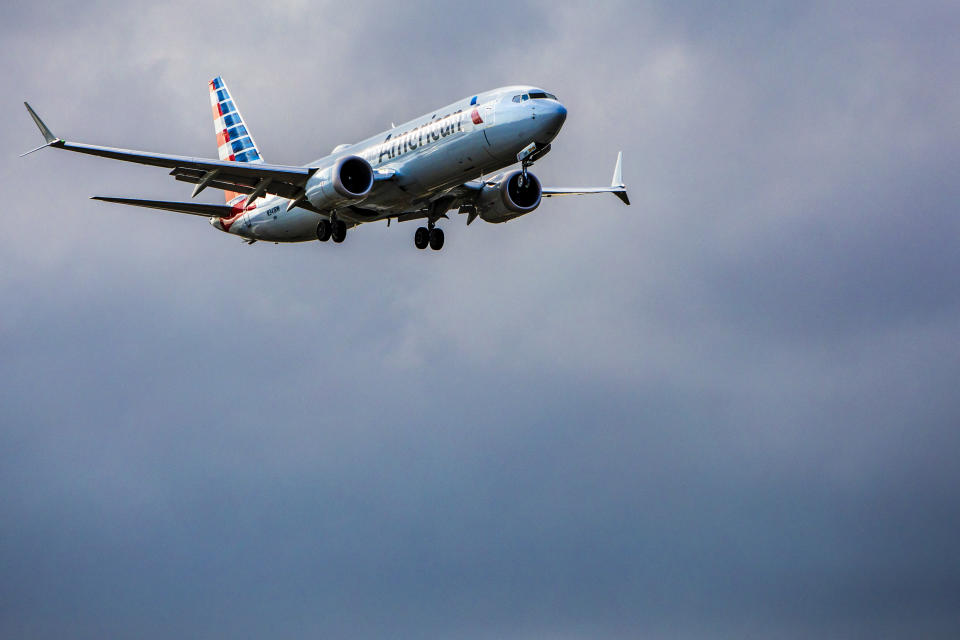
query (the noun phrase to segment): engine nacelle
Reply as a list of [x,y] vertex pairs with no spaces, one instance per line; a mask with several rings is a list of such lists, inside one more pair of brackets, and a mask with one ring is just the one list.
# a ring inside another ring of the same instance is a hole
[[542,197],[542,191],[540,182],[533,173],[527,172],[527,176],[521,187],[522,172],[517,170],[504,175],[498,184],[485,186],[477,201],[477,210],[480,216],[484,221],[492,223],[501,223],[534,211],[540,204]]
[[374,172],[370,164],[359,156],[350,155],[339,158],[332,166],[317,171],[306,183],[306,197],[313,206],[325,210],[334,208],[363,199],[371,190],[374,180]]

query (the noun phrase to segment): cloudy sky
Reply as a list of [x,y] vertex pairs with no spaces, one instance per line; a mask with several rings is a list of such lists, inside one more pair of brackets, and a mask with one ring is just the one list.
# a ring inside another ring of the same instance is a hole
[[[494,638],[956,637],[960,632],[960,70],[957,3],[606,2],[588,9],[556,2],[376,3],[8,2],[0,8],[3,229],[0,254],[0,637],[11,638],[311,637]],[[90,194],[186,199],[190,190],[160,170],[51,151],[15,158],[43,141],[20,104],[27,98],[59,137],[87,142],[214,158],[206,81],[220,73],[227,80],[268,161],[294,165],[479,90],[522,81],[557,93],[570,111],[566,126],[535,173],[548,185],[606,184],[620,148],[633,207],[609,197],[555,200],[505,226],[449,220],[443,252],[415,251],[412,224],[363,226],[343,244],[245,245],[195,218],[91,202]]]

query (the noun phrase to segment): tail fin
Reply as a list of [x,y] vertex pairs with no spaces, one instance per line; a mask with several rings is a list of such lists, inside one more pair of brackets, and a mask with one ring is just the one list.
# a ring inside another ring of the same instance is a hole
[[[219,75],[209,82],[210,96],[214,121],[214,125],[220,160],[254,163],[263,163],[262,156],[239,111],[226,85]],[[225,191],[225,197],[228,204],[245,196],[237,192]]]

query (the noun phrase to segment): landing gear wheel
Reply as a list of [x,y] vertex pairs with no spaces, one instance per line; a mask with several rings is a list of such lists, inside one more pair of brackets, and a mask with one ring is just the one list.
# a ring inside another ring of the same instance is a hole
[[332,222],[332,238],[335,243],[341,243],[346,239],[347,230],[345,222],[341,220],[336,220]]
[[530,184],[530,180],[528,176],[528,167],[532,166],[533,163],[525,160],[521,164],[521,174],[518,180],[518,187],[521,189]]
[[431,234],[429,230],[425,227],[419,227],[415,233],[414,241],[416,248],[421,249],[421,250],[426,248],[430,242]]
[[318,240],[322,242],[329,240],[332,232],[332,228],[330,222],[326,220],[323,220],[318,224],[316,233]]
[[431,249],[435,250],[439,250],[443,247],[444,241],[444,234],[442,230],[443,229],[435,228],[429,231],[429,242]]

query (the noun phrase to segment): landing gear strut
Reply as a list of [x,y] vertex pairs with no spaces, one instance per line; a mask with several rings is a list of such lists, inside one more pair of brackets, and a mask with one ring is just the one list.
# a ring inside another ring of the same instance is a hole
[[518,188],[524,188],[529,182],[528,173],[526,169],[534,163],[526,161],[523,161],[521,165],[521,174],[518,180]]
[[550,151],[550,145],[540,146],[534,141],[517,154],[517,159],[521,164],[521,175],[517,182],[520,189],[529,184],[527,169],[534,164],[534,162],[545,155]]

